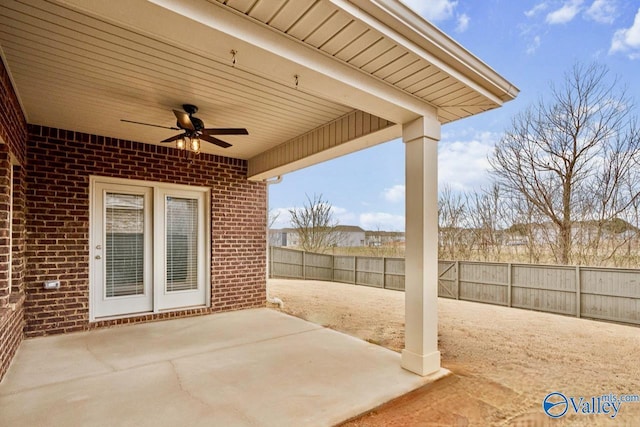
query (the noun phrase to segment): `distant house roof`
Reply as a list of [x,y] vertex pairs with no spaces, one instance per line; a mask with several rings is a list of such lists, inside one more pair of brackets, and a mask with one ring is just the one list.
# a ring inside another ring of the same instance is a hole
[[387,231],[369,230],[365,231],[365,232],[367,236],[371,236],[400,237],[405,235],[405,233],[401,231]]
[[[365,230],[358,226],[348,225],[339,225],[333,228],[334,231],[343,232],[365,232]],[[292,233],[297,232],[295,228],[284,228],[280,229],[272,229],[269,231],[274,232]]]
[[339,225],[335,227],[335,230],[341,232],[365,232],[365,230],[358,226],[346,225]]

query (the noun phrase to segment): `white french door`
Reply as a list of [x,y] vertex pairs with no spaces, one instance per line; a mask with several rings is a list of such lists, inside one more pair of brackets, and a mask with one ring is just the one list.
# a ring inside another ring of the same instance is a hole
[[205,189],[149,183],[145,182],[92,178],[91,255],[91,319],[119,316],[207,305],[208,281],[208,238],[206,217],[208,194]]
[[200,192],[159,189],[156,192],[156,219],[155,223],[157,234],[156,255],[160,258],[156,264],[155,276],[159,285],[156,289],[156,305],[159,310],[163,310],[191,306],[203,305],[206,297],[206,287],[204,281],[206,274],[205,268],[206,262],[206,236],[204,231],[204,194]]

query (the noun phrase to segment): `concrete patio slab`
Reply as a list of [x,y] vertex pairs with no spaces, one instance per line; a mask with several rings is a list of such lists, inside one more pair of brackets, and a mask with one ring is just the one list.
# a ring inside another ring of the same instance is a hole
[[201,426],[327,426],[341,422],[436,379],[446,371],[424,379],[400,368],[400,355],[383,348],[270,309],[256,309],[49,337],[29,339],[23,342],[7,375],[0,385],[0,426],[173,426],[178,425]]

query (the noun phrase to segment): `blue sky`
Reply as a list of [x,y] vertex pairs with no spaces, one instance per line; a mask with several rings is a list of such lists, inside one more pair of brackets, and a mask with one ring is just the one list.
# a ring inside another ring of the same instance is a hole
[[[640,105],[640,0],[548,0],[544,1],[482,0],[402,0],[409,6],[436,25],[520,89],[518,98],[499,109],[443,126],[439,150],[439,186],[449,185],[455,191],[478,190],[489,182],[487,157],[514,115],[547,94],[550,81],[560,82],[564,73],[577,61],[587,63],[596,61],[604,64],[628,86],[628,94]],[[395,140],[375,147],[285,175],[281,184],[269,186],[270,209],[277,217],[274,228],[289,226],[288,209],[303,206],[307,195],[320,194],[334,207],[334,216],[342,225],[358,225],[366,229],[404,231],[404,148],[401,141]]]

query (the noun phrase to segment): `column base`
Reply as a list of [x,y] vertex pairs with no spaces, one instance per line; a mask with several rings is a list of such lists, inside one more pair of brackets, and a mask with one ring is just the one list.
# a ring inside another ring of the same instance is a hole
[[440,370],[440,351],[435,351],[425,355],[421,355],[412,352],[406,349],[402,349],[401,366],[405,369],[421,376],[426,376],[434,373]]

